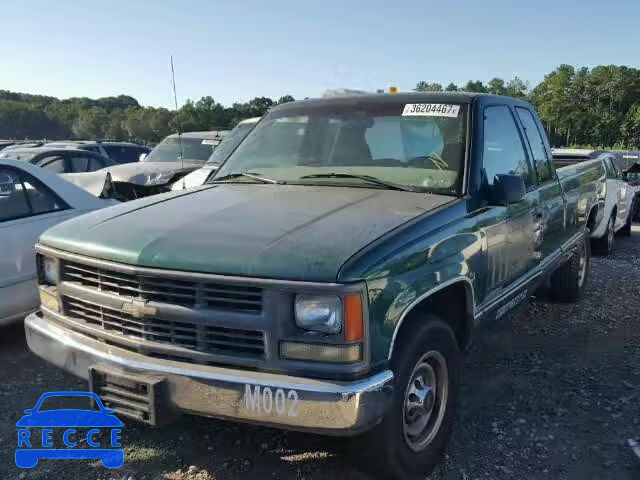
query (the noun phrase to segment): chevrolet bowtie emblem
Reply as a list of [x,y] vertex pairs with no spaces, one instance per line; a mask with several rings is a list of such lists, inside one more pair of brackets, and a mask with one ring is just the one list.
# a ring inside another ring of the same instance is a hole
[[135,318],[140,319],[146,317],[152,316],[157,314],[157,308],[155,307],[148,306],[145,301],[139,300],[132,300],[131,302],[127,302],[123,303],[121,310],[125,313],[130,315]]

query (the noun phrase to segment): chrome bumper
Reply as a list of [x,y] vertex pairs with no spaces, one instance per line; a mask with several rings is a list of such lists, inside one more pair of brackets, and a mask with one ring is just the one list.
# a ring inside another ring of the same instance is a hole
[[191,364],[153,358],[108,345],[60,327],[48,321],[37,311],[25,319],[26,340],[32,352],[51,363],[77,376],[89,380],[89,369],[98,367],[118,372],[122,376],[150,376],[164,383],[164,402],[170,410],[217,418],[330,435],[352,435],[370,428],[381,420],[390,403],[393,386],[393,373],[388,370],[356,382],[339,382],[225,368]]

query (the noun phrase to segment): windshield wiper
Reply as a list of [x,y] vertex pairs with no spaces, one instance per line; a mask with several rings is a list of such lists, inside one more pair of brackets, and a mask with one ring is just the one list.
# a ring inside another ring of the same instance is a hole
[[206,183],[221,183],[228,180],[240,177],[245,177],[260,181],[261,182],[267,184],[275,184],[282,185],[286,183],[282,180],[278,180],[263,176],[259,173],[245,172],[235,172],[219,177],[214,177],[206,181]]
[[366,175],[362,175],[343,173],[320,173],[318,174],[313,174],[300,177],[300,179],[323,178],[355,178],[364,180],[374,184],[386,187],[390,189],[414,192],[421,191],[415,187],[395,183],[382,180],[376,177]]

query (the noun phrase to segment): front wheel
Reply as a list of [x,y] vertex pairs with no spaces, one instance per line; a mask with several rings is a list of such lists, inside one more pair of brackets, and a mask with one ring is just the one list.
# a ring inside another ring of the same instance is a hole
[[590,256],[589,242],[585,236],[576,247],[570,258],[562,265],[558,269],[551,278],[550,289],[555,298],[561,301],[568,302],[576,302],[581,296],[587,284],[589,270]]
[[432,471],[439,461],[449,436],[455,415],[455,405],[457,400],[461,354],[453,331],[449,325],[432,315],[425,315],[421,318],[413,318],[405,331],[396,344],[391,364],[395,377],[394,395],[390,409],[380,425],[364,435],[365,448],[360,448],[359,460],[363,460],[363,467],[376,472],[382,478],[411,479],[423,479]]

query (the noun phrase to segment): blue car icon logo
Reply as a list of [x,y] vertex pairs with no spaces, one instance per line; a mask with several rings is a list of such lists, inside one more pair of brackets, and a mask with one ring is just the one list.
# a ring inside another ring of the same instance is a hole
[[[120,444],[122,422],[113,414],[114,410],[105,408],[96,393],[79,391],[47,392],[42,395],[34,408],[25,410],[26,414],[15,424],[18,429],[18,447],[15,452],[15,464],[21,468],[34,468],[40,459],[100,459],[105,468],[120,468],[124,462],[124,452]],[[70,409],[41,410],[42,403],[49,397],[91,397],[100,410]],[[86,442],[87,448],[77,446]]]

